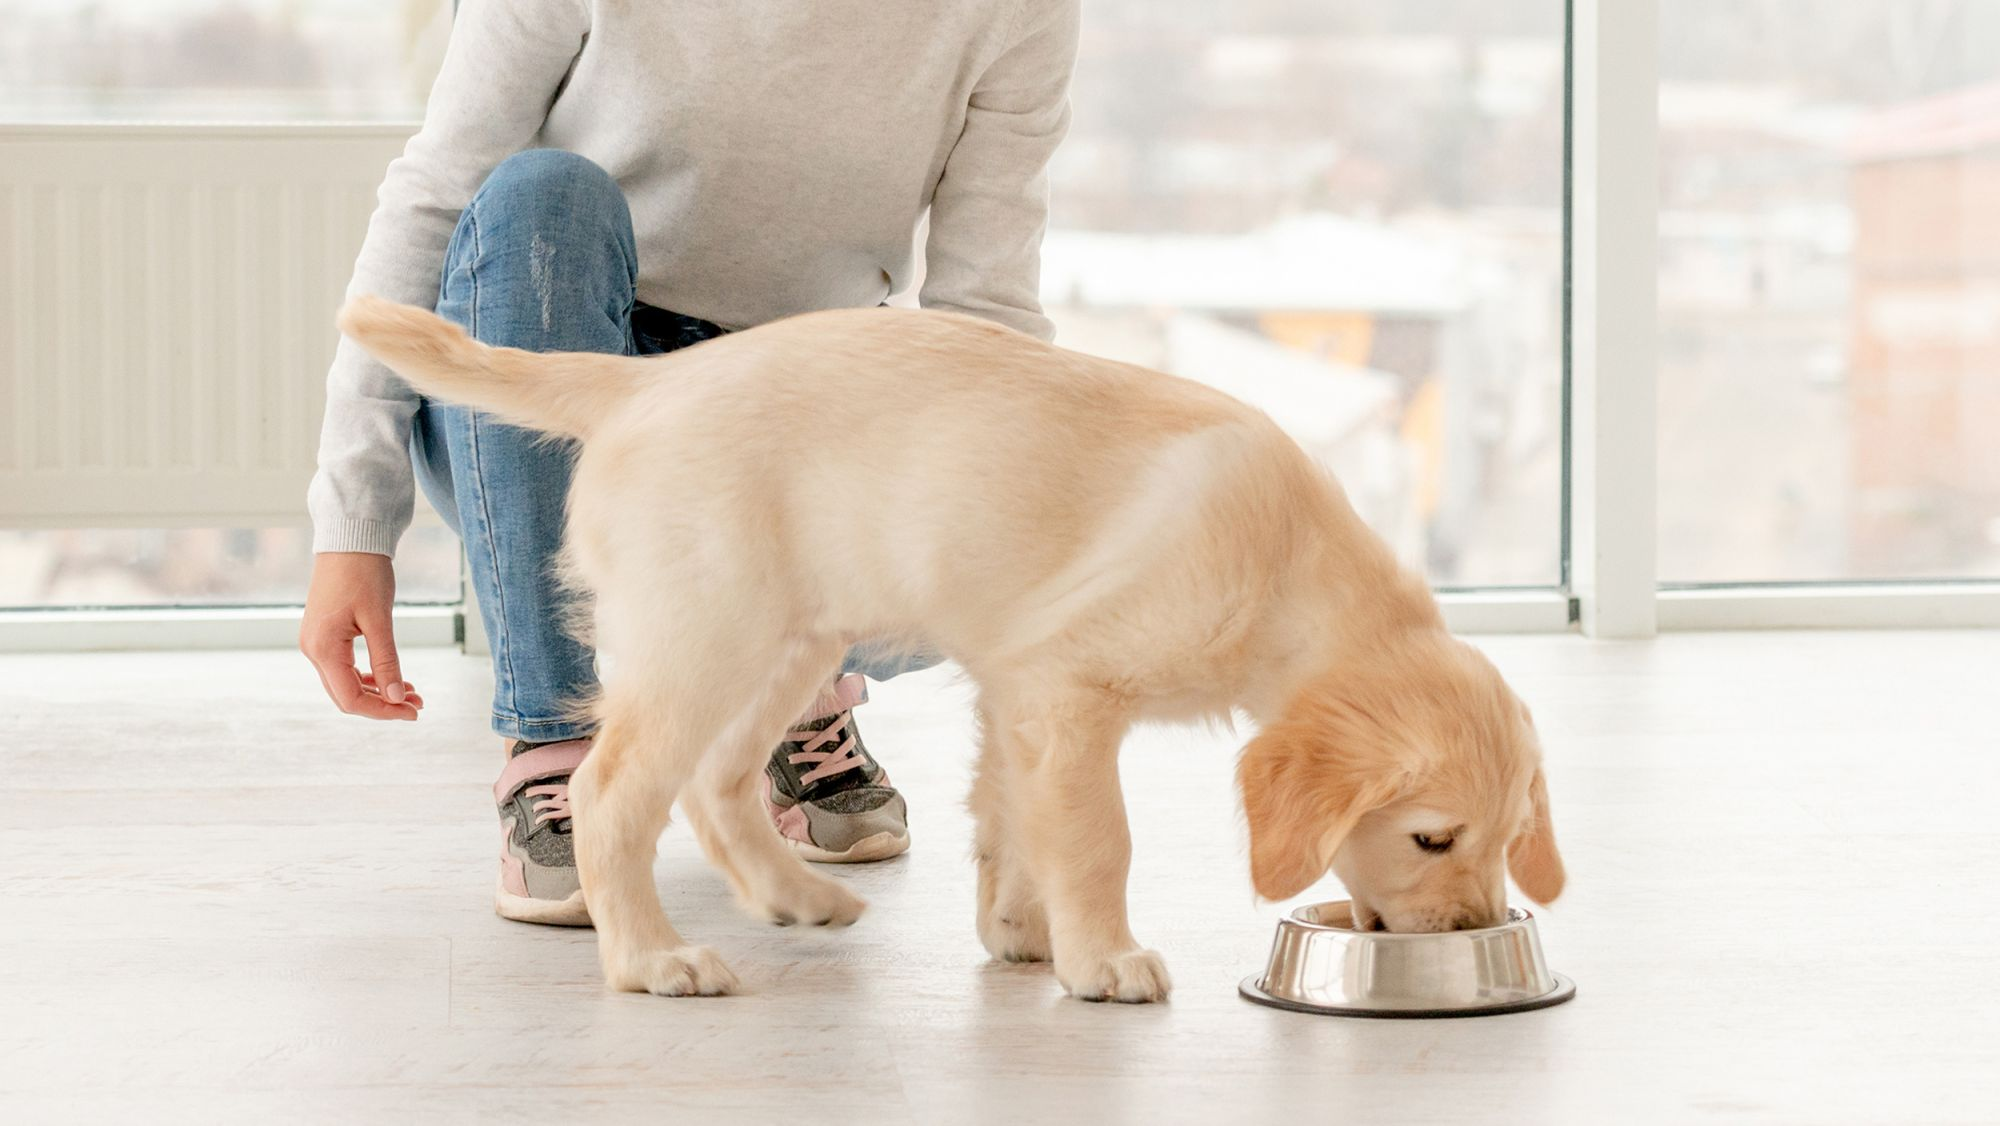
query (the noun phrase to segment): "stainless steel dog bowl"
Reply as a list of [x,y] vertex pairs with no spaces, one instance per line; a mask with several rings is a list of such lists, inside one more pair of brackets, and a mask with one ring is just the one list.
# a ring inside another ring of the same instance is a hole
[[1501,1014],[1557,1005],[1574,997],[1574,982],[1547,969],[1533,917],[1525,909],[1509,908],[1506,921],[1491,928],[1437,933],[1395,933],[1353,930],[1350,902],[1337,901],[1301,907],[1279,923],[1265,971],[1242,981],[1239,992],[1250,1001],[1296,1011],[1366,1017],[1453,1017]]

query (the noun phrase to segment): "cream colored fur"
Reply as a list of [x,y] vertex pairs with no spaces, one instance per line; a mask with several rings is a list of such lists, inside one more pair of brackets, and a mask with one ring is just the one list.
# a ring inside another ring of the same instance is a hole
[[[1483,657],[1447,635],[1429,592],[1356,517],[1339,487],[1266,417],[1222,394],[1179,378],[1070,352],[970,317],[886,309],[806,314],[656,358],[532,354],[484,347],[429,313],[364,297],[343,311],[341,329],[425,393],[582,441],[569,515],[566,568],[591,601],[594,641],[618,669],[593,707],[600,734],[571,787],[580,875],[611,986],[674,995],[730,992],[737,981],[709,949],[688,944],[662,913],[651,875],[652,854],[674,799],[749,909],[773,921],[845,925],[864,909],[859,897],[798,861],[769,824],[757,790],[767,751],[825,683],[851,643],[884,638],[931,645],[957,661],[978,686],[981,743],[975,789],[980,938],[996,958],[1052,961],[1061,984],[1078,998],[1149,1002],[1167,996],[1167,970],[1130,932],[1124,907],[1130,843],[1116,768],[1122,734],[1138,718],[1191,719],[1243,708],[1263,727],[1239,765],[1259,893],[1288,897],[1338,867],[1366,918],[1397,930],[1489,923],[1501,908],[1503,863],[1535,899],[1553,899],[1563,884],[1528,714]],[[1453,841],[1444,854],[1418,848],[1415,833]]]

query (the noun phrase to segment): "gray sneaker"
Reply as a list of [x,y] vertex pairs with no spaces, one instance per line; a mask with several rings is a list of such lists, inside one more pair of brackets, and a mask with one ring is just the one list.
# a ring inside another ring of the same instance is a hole
[[496,913],[511,920],[551,925],[588,926],[591,922],[580,887],[573,851],[568,793],[569,777],[583,760],[591,745],[588,738],[538,745],[518,741],[494,789],[502,828],[499,883],[496,895]]
[[866,701],[866,681],[859,673],[840,676],[818,700],[807,721],[792,729],[774,752],[767,766],[767,805],[780,834],[807,860],[830,863],[853,863],[888,859],[909,849],[905,800],[890,784],[885,771],[866,751],[852,716],[852,708]]

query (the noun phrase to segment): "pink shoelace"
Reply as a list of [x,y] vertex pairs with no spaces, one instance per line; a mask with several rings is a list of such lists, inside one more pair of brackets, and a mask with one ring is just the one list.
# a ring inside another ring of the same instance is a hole
[[[800,776],[799,783],[803,787],[821,779],[865,766],[850,728],[851,708],[836,713],[834,720],[821,730],[793,729],[784,737],[783,742],[803,742],[800,747],[787,757],[793,766],[815,765]],[[821,749],[837,738],[841,740],[830,751]]]
[[550,821],[567,819],[571,817],[567,782],[559,784],[528,787],[524,792],[528,797],[537,799],[531,807],[536,814],[534,823],[538,826]]

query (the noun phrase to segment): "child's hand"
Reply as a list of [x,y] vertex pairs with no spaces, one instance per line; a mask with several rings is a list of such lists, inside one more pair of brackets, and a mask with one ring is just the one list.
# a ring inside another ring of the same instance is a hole
[[[313,663],[331,700],[344,712],[369,718],[416,720],[424,702],[412,686],[402,681],[393,632],[394,575],[390,557],[373,553],[331,552],[316,554],[300,635],[300,649]],[[370,669],[365,674],[356,669],[353,642],[358,635],[367,641]]]

